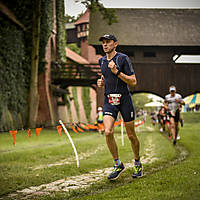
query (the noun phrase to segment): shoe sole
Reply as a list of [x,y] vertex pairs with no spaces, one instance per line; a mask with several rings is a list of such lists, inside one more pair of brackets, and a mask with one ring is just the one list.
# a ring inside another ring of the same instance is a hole
[[133,179],[140,178],[144,175],[143,174],[139,176],[132,176]]
[[118,176],[117,177],[109,179],[107,180],[112,180],[110,181],[118,179],[122,172],[124,172],[125,168],[118,174]]

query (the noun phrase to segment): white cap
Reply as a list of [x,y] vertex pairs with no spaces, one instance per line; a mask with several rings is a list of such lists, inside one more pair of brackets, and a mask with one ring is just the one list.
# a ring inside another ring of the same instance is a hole
[[98,107],[98,111],[102,111],[102,107]]
[[172,91],[176,91],[176,87],[174,86],[170,86],[169,91],[171,92]]

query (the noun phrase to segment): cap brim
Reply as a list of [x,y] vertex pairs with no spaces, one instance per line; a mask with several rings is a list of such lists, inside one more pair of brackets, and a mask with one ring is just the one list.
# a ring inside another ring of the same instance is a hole
[[105,39],[110,40],[112,39],[107,38],[102,36],[102,37],[99,38],[99,41],[103,41]]

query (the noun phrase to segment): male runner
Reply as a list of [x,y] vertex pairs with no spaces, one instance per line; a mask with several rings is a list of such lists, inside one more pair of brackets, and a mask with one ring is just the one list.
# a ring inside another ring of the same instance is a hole
[[113,172],[108,176],[109,180],[116,180],[125,168],[123,164],[120,160],[118,153],[118,148],[114,136],[114,123],[117,117],[119,110],[124,120],[128,137],[131,143],[132,149],[135,157],[135,161],[133,173],[132,177],[134,178],[142,176],[142,163],[140,162],[139,149],[139,141],[136,135],[135,130],[134,123],[135,115],[134,108],[129,90],[128,85],[132,86],[136,86],[136,77],[130,60],[127,55],[117,52],[116,53],[116,49],[118,42],[115,36],[107,34],[99,38],[99,41],[102,41],[102,46],[104,51],[106,55],[99,60],[100,65],[102,74],[101,79],[98,79],[97,84],[99,88],[105,86],[104,106],[103,113],[104,113],[103,120],[105,130],[106,142],[110,152],[111,153],[115,163]]
[[166,95],[165,98],[165,104],[168,108],[169,112],[170,124],[171,134],[173,138],[173,143],[175,146],[176,142],[178,133],[178,125],[180,118],[180,114],[179,107],[180,105],[184,105],[186,103],[182,100],[182,96],[181,95],[176,93],[176,87],[174,86],[170,86],[169,89],[170,94]]

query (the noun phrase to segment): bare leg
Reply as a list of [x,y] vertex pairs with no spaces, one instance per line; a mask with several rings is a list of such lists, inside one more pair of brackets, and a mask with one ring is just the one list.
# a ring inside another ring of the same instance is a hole
[[103,117],[103,121],[105,130],[106,142],[110,152],[111,153],[114,160],[119,158],[118,155],[118,150],[116,142],[114,136],[114,125],[115,119],[112,117],[108,115],[106,115]]
[[139,160],[140,159],[139,152],[139,145],[140,147],[139,141],[136,135],[135,130],[134,121],[129,121],[131,122],[125,122],[125,125],[128,137],[131,143],[132,149],[136,160]]
[[175,129],[175,123],[174,118],[171,117],[170,120],[171,134],[173,138],[174,141],[176,138],[176,129],[175,131],[176,127]]
[[168,124],[167,122],[167,128],[168,136],[171,137],[170,126],[169,122]]
[[179,128],[179,123],[177,122],[175,122],[175,135],[177,139]]

